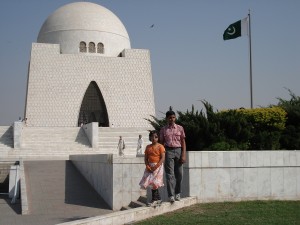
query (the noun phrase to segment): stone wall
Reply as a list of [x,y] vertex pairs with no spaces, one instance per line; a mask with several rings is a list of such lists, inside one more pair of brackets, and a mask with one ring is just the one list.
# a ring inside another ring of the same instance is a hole
[[197,152],[188,152],[188,164],[186,164],[186,172],[185,176],[189,185],[188,190],[188,196],[197,196],[200,203],[201,202],[233,201],[246,200],[281,199],[288,200],[293,200],[300,199],[300,151],[219,151],[215,152],[203,151]]
[[[300,151],[217,151],[213,152],[203,151],[197,152],[187,152],[188,161],[184,166],[184,175],[182,191],[182,197],[186,197],[190,196],[198,198],[198,202],[212,202],[229,201],[252,200],[263,200],[276,199],[293,200],[300,199]],[[70,159],[86,178],[89,182],[110,206],[113,210],[119,210],[122,206],[126,206],[132,201],[136,201],[140,196],[146,194],[140,190],[138,184],[143,174],[145,166],[144,165],[143,157],[137,157],[123,158],[116,155],[79,155],[77,156],[70,156]],[[163,201],[167,201],[167,192],[165,187],[160,190]]]
[[81,173],[95,189],[99,194],[113,210],[120,210],[123,206],[127,206],[132,201],[136,201],[141,195],[145,195],[145,193],[141,191],[138,184],[145,168],[143,160],[143,157],[137,157],[123,158],[113,154],[106,155],[74,155],[70,156],[70,159]]

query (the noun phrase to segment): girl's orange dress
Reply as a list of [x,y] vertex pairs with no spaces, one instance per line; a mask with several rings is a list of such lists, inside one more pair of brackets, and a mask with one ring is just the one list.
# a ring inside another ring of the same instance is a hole
[[[151,187],[153,189],[157,189],[160,187],[164,186],[163,180],[163,176],[164,168],[162,163],[155,171],[151,172],[149,172],[146,168],[145,170],[142,178],[139,184],[141,188],[146,189],[147,187]],[[161,154],[166,152],[164,146],[159,143],[155,145],[155,147],[151,144],[146,146],[145,155],[147,155],[150,166],[154,166],[155,165],[160,161],[161,155]]]

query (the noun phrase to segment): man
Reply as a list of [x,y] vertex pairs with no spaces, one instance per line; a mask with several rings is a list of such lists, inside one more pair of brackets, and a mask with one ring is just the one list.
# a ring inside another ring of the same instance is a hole
[[125,142],[123,138],[121,137],[123,136],[119,136],[119,138],[118,147],[117,147],[119,150],[119,156],[123,157],[124,156]]
[[137,155],[140,155],[144,153],[142,153],[143,149],[143,142],[142,135],[139,135],[138,141],[137,144]]
[[180,201],[181,186],[182,182],[183,172],[183,165],[186,160],[186,150],[185,133],[183,127],[175,123],[176,119],[175,111],[171,111],[166,112],[166,119],[168,124],[160,130],[160,142],[164,145],[166,150],[165,161],[165,169],[167,182],[167,186],[168,196],[171,203],[175,201]]

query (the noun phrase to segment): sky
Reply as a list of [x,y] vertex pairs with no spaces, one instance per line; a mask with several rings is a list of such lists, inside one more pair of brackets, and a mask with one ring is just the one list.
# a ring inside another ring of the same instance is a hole
[[[120,18],[128,32],[132,49],[149,49],[151,60],[156,113],[156,117],[160,118],[164,117],[164,113],[172,106],[174,111],[190,111],[193,107],[199,111],[203,109],[202,100],[209,102],[216,111],[243,107],[247,109],[251,107],[249,44],[249,36],[243,36],[236,39],[223,41],[223,33],[230,24],[245,18],[250,10],[251,18],[252,74],[252,92],[254,108],[265,107],[278,103],[278,98],[289,100],[290,96],[288,89],[300,97],[300,0],[294,0],[150,0],[90,0],[107,8]],[[0,125],[10,125],[24,115],[29,60],[32,43],[36,42],[40,28],[49,15],[63,5],[78,1],[66,0],[1,0],[0,9],[1,46],[0,57]]]

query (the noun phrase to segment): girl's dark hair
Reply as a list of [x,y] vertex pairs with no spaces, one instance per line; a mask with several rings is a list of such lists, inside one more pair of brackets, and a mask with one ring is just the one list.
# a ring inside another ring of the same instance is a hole
[[149,132],[149,139],[151,142],[151,137],[155,134],[157,134],[159,137],[159,132],[157,130],[153,130]]

